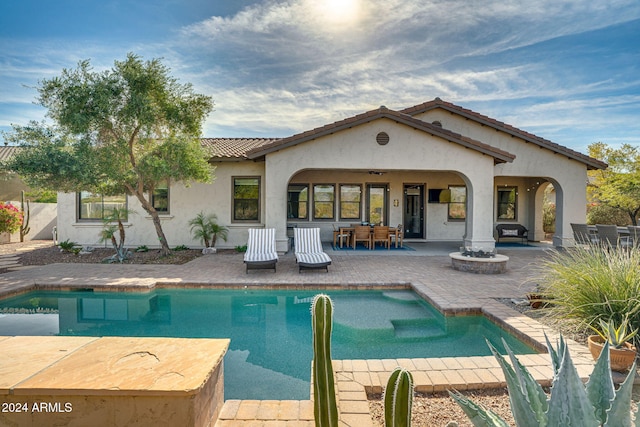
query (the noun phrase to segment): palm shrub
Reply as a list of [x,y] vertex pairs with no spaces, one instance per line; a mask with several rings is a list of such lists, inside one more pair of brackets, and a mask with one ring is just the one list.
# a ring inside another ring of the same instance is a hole
[[[564,340],[561,336],[557,350],[553,348],[547,338],[547,344],[552,363],[554,374],[550,397],[548,398],[541,386],[535,381],[528,371],[518,360],[505,342],[504,345],[507,351],[511,364],[487,341],[492,352],[500,364],[507,383],[511,408],[517,427],[553,427],[557,426],[570,427],[627,427],[640,426],[640,410],[635,413],[635,425],[631,417],[631,403],[635,368],[635,364],[617,391],[615,390],[610,367],[609,347],[607,342],[585,387],[574,365]],[[462,409],[476,427],[508,427],[507,423],[492,411],[476,404],[466,397],[457,392],[449,392],[451,396]]]
[[640,329],[640,263],[640,249],[635,247],[626,250],[606,248],[596,245],[586,247],[575,247],[562,252],[552,252],[551,257],[541,263],[541,280],[539,288],[544,298],[552,302],[548,313],[563,326],[568,326],[581,330],[586,330],[590,327],[598,327],[600,320],[621,324],[627,319],[631,330]]
[[127,220],[128,216],[134,213],[133,210],[122,208],[114,208],[103,220],[103,228],[100,233],[101,242],[111,242],[112,245],[116,253],[109,259],[109,262],[117,261],[122,264],[130,255],[130,253],[125,247],[125,228],[123,222]]
[[204,243],[205,247],[215,247],[216,241],[218,236],[227,242],[228,232],[228,228],[217,223],[217,214],[210,214],[206,215],[201,211],[197,216],[189,221],[191,228],[190,230],[194,238],[198,239]]

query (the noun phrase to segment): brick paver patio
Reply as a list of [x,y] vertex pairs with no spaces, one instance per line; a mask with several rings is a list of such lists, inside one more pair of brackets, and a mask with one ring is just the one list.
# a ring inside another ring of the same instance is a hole
[[[281,286],[330,287],[410,286],[446,313],[482,312],[539,349],[544,348],[543,328],[540,323],[498,302],[493,298],[521,298],[535,287],[540,261],[546,256],[544,249],[532,247],[500,251],[510,257],[507,273],[497,275],[479,275],[453,270],[447,253],[454,250],[455,245],[444,245],[435,249],[427,244],[412,244],[417,250],[410,252],[382,251],[359,253],[327,250],[333,261],[328,273],[321,271],[299,272],[292,253],[281,256],[277,266],[277,272],[256,270],[246,274],[242,254],[226,253],[204,256],[183,265],[136,265],[56,264],[13,271],[0,275],[0,297],[35,288],[71,289],[76,288],[103,288],[111,290],[146,290],[155,286],[191,286],[195,287],[240,286],[277,287]],[[341,419],[343,424],[361,427],[371,425],[365,392],[381,392],[390,372],[397,366],[406,366],[414,375],[416,390],[425,392],[443,390],[454,387],[460,390],[504,386],[504,378],[493,357],[458,358],[337,361],[334,367],[338,384]],[[313,409],[310,401],[243,401],[231,400],[226,402],[217,424],[218,427],[260,425],[313,425]],[[532,355],[521,358],[540,382],[549,383],[551,376],[550,365],[546,355]],[[584,347],[571,342],[573,356],[580,373],[585,376],[591,372],[592,363]]]

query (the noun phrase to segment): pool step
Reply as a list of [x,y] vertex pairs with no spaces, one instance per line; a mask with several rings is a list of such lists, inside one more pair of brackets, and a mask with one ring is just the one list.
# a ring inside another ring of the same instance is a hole
[[395,337],[400,338],[434,338],[443,336],[447,334],[436,319],[423,319],[410,319],[392,320],[391,322],[394,328]]

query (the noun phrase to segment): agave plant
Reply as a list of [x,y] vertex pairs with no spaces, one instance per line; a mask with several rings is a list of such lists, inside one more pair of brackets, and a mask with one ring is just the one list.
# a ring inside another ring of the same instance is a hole
[[629,320],[627,315],[616,329],[615,322],[611,318],[607,323],[602,319],[598,319],[599,321],[600,328],[591,327],[602,339],[608,342],[611,347],[618,349],[624,347],[625,343],[629,341],[637,335],[638,331],[637,329],[628,332],[628,328]]
[[[571,358],[568,348],[562,337],[560,337],[557,352],[547,339],[547,344],[551,358],[554,374],[550,398],[545,394],[542,388],[518,360],[505,342],[511,364],[489,343],[489,347],[501,366],[508,386],[511,408],[517,427],[553,427],[557,426],[570,427],[640,427],[640,411],[635,413],[635,424],[631,417],[631,400],[633,381],[636,372],[635,365],[616,392],[611,374],[608,342],[597,361],[587,384],[583,385]],[[476,427],[508,427],[507,423],[495,413],[474,403],[458,392],[450,392],[450,396],[457,402]]]

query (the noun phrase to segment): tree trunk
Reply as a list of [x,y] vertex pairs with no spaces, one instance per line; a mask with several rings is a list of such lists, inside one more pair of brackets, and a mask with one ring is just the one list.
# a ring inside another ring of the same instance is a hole
[[[154,225],[161,247],[161,253],[164,257],[170,255],[171,251],[168,243],[165,236],[158,213],[153,207],[149,201],[144,197],[144,193],[141,193],[137,191],[132,191],[140,202],[144,210],[152,217],[152,221]],[[130,190],[134,190],[131,187]]]

